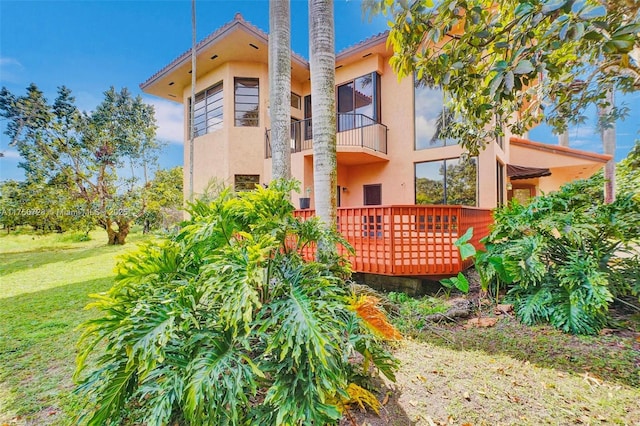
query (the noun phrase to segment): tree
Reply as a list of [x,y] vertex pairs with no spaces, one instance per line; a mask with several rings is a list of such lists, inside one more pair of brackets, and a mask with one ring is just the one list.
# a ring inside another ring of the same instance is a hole
[[183,193],[183,168],[179,166],[171,169],[160,169],[156,171],[153,179],[148,184],[146,188],[147,192],[145,212],[139,220],[143,226],[143,233],[146,233],[153,229],[163,228],[165,230],[181,221],[182,217]]
[[450,96],[449,107],[460,120],[450,124],[445,131],[447,136],[456,138],[474,155],[501,132],[500,126],[490,126],[497,117],[519,117],[507,123],[512,133],[521,134],[543,120],[562,133],[568,124],[583,121],[585,108],[591,104],[610,109],[600,122],[608,128],[627,112],[622,108],[616,108],[607,98],[608,90],[630,91],[640,89],[640,30],[639,3],[622,0],[609,1],[531,0],[524,2],[496,2],[492,0],[442,0],[435,7],[431,0],[408,2],[403,1],[371,0],[366,3],[370,11],[389,13],[394,21],[388,40],[395,50],[390,64],[401,77],[415,71],[418,80],[427,75]]
[[[73,200],[83,200],[85,217],[92,217],[108,234],[108,244],[124,244],[133,220],[142,215],[145,209],[145,189],[137,183],[147,181],[147,168],[155,162],[160,145],[155,139],[155,121],[153,107],[144,104],[139,96],[134,99],[126,88],[118,92],[112,87],[104,93],[105,98],[95,111],[88,113],[80,113],[68,88],[61,87],[53,104],[48,104],[42,92],[33,84],[27,88],[27,95],[16,97],[5,88],[0,91],[0,113],[8,122],[6,132],[24,160],[20,165],[25,171],[27,181],[36,183],[54,181],[63,185]],[[137,176],[138,170],[142,170],[142,176]]]
[[271,137],[272,159],[272,179],[289,179],[291,175],[291,149],[290,145],[291,133],[290,109],[291,101],[291,71],[290,0],[269,0],[269,74]]
[[312,124],[313,140],[313,155],[315,206],[316,214],[329,228],[334,229],[337,212],[337,169],[336,136],[335,83],[335,56],[333,0],[309,0],[309,30],[310,52],[311,91],[313,118]]

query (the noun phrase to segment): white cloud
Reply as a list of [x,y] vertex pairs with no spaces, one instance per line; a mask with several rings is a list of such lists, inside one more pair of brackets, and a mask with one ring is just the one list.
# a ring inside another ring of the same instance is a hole
[[0,80],[4,83],[19,83],[23,80],[19,77],[24,74],[24,67],[17,59],[9,57],[0,57]]
[[21,157],[17,150],[5,150],[7,151],[2,151],[2,156],[1,158],[17,160],[22,158]]
[[183,106],[177,103],[155,98],[145,98],[144,101],[148,104],[154,106],[156,119],[158,124],[157,135],[158,139],[171,143],[180,144],[184,143],[184,127]]

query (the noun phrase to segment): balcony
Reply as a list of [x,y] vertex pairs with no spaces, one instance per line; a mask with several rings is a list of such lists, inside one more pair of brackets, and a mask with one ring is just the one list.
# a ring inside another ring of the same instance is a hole
[[[385,206],[346,208],[338,208],[337,229],[355,249],[355,256],[348,256],[354,272],[368,273],[395,276],[452,276],[474,264],[472,258],[462,261],[454,242],[472,226],[474,231],[471,243],[477,248],[481,248],[480,239],[489,234],[489,227],[493,222],[491,210],[471,207],[439,205],[414,205],[410,206]],[[314,216],[314,210],[296,210],[296,216],[305,219]],[[311,259],[314,254],[313,249],[308,249],[304,255]],[[339,247],[340,253],[347,254],[343,247]]]
[[[344,164],[362,164],[370,162],[386,161],[387,147],[387,126],[386,126],[363,114],[337,113],[336,117],[337,133],[337,145],[338,161]],[[312,125],[312,118],[291,122],[291,152],[295,153],[313,150]],[[270,129],[265,132],[265,158],[271,158]]]

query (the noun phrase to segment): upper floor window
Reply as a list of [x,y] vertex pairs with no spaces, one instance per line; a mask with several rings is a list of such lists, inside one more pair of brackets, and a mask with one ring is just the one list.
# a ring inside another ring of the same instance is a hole
[[259,79],[255,78],[235,78],[235,126],[240,127],[257,127],[259,124]]
[[337,92],[338,131],[343,131],[374,123],[380,121],[380,80],[379,76],[375,71],[345,83],[338,85]]
[[301,97],[298,94],[291,92],[291,107],[297,109],[302,109],[301,101]]
[[415,136],[415,149],[419,150],[436,147],[454,145],[458,142],[453,139],[446,139],[441,137],[442,131],[446,128],[447,124],[452,122],[454,118],[452,113],[445,106],[445,97],[442,88],[432,86],[423,80],[416,80],[414,84],[414,114]]
[[415,163],[415,182],[416,204],[449,204],[473,206],[477,205],[477,159],[468,157]]
[[[214,131],[222,128],[223,120],[223,84],[221,82],[195,95],[194,117],[193,124],[194,136],[197,137]],[[191,116],[191,99],[189,99],[189,113]]]

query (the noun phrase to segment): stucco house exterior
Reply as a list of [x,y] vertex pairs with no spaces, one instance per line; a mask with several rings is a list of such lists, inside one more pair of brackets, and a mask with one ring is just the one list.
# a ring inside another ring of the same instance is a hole
[[[562,183],[592,175],[609,160],[609,156],[535,142],[510,135],[490,142],[476,158],[465,158],[463,149],[454,141],[438,138],[437,123],[443,120],[443,92],[406,77],[399,81],[388,63],[393,52],[386,47],[386,33],[380,33],[336,54],[338,202],[341,211],[348,208],[381,208],[385,206],[464,206],[484,213],[483,223],[490,221],[490,210],[512,197],[523,199],[557,189]],[[252,188],[255,183],[266,184],[272,179],[269,138],[268,35],[238,16],[216,30],[197,45],[197,72],[193,166],[194,193],[202,192],[212,178],[216,177],[239,189]],[[311,126],[310,73],[307,59],[293,53],[291,67],[291,157],[292,173],[302,184],[302,197],[313,185],[313,159]],[[436,213],[372,211],[358,213],[353,238],[382,237],[393,231],[409,237],[413,232],[462,228],[461,213]],[[190,49],[141,84],[143,92],[184,104],[185,141],[189,140],[189,122],[191,95],[191,54]],[[396,267],[384,268],[372,272],[396,275],[426,275],[451,271],[398,271]],[[416,264],[424,260],[419,256],[401,254],[399,263]],[[184,159],[185,183],[190,169],[189,144],[185,143]],[[451,262],[456,252],[443,259],[433,259],[434,264]],[[447,218],[448,224],[432,225],[435,221]],[[313,208],[314,195],[311,190],[310,199]],[[340,232],[346,232],[346,221]]]

